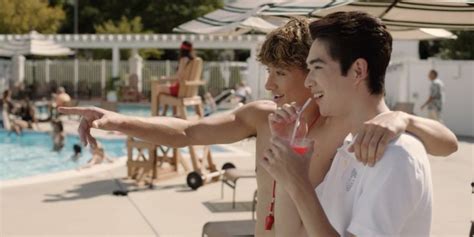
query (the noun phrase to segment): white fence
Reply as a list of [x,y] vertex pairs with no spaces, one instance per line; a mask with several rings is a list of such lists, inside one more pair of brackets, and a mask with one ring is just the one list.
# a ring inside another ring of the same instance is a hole
[[[27,60],[25,64],[25,86],[33,86],[37,97],[48,96],[52,89],[61,86],[65,87],[68,92],[78,98],[93,97],[103,97],[105,88],[112,75],[112,65],[111,61],[103,60],[92,60],[88,61],[72,60]],[[247,63],[243,62],[205,62],[202,77],[207,83],[203,90],[208,91],[215,95],[219,93],[225,88],[232,87],[241,80],[246,80]],[[164,75],[168,75],[172,74],[176,71],[177,65],[177,61],[144,61],[142,71],[143,79],[142,81],[143,95],[150,95],[150,80],[159,78]],[[11,65],[10,60],[0,60],[0,84],[3,79],[8,82],[11,75],[10,69]],[[120,61],[119,73],[122,84],[126,84],[129,66],[128,61]]]
[[427,110],[421,111],[420,106],[429,98],[429,90],[430,82],[428,79],[428,74],[429,70],[434,69],[438,72],[440,78],[444,83],[446,97],[442,115],[445,125],[451,129],[455,134],[474,137],[474,97],[473,93],[474,89],[474,61],[458,61],[452,60],[448,61],[438,60],[410,60],[410,61],[395,63],[390,66],[387,73],[386,82],[387,95],[386,96],[388,104],[392,104],[398,101],[409,102],[414,103],[414,113],[421,116],[427,117]]

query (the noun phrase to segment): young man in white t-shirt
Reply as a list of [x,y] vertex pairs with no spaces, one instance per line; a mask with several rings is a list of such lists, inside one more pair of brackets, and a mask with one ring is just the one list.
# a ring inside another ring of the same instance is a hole
[[[367,131],[361,132],[365,122],[390,111],[384,101],[384,79],[392,48],[392,38],[380,20],[362,12],[336,12],[310,24],[311,35],[314,40],[307,59],[309,73],[304,84],[314,93],[314,99],[318,104],[321,115],[329,117],[327,124],[342,120],[351,125],[351,133],[347,136],[344,144],[338,149],[330,169],[322,183],[317,186],[316,191],[307,176],[312,149],[318,149],[318,140],[305,155],[299,155],[293,151],[287,141],[273,137],[271,147],[265,151],[261,164],[289,194],[293,200],[309,236],[429,236],[432,212],[432,195],[431,172],[425,149],[418,139],[408,134],[403,134],[389,143],[380,161],[373,167],[368,167],[356,160],[351,144],[358,140],[367,145],[374,141],[369,138],[375,131]],[[276,112],[276,116],[296,118],[297,107],[284,106]]]

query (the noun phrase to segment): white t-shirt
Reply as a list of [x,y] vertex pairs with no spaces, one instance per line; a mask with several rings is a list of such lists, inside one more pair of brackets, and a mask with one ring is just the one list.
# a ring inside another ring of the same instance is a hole
[[316,189],[317,196],[331,224],[341,236],[349,236],[349,232],[356,236],[429,236],[432,216],[432,191],[431,170],[424,146],[419,140],[409,134],[403,134],[388,145],[384,154],[380,161],[373,167],[364,166],[361,162],[357,161],[354,154],[346,150],[352,142],[352,135],[347,136],[343,146],[339,148],[333,161],[330,169],[324,180]]

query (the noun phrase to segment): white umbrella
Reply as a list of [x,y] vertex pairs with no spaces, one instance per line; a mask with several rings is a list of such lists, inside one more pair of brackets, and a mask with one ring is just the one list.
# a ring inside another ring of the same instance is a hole
[[257,13],[262,16],[305,16],[319,18],[331,13],[339,11],[363,11],[380,18],[389,28],[394,27],[425,28],[438,28],[458,30],[474,30],[474,5],[470,4],[466,1],[454,0],[441,2],[437,1],[405,0],[394,0],[390,2],[363,2],[336,0],[336,6],[328,8],[321,4],[317,4],[311,0],[294,0],[281,3],[261,10]]
[[431,28],[421,28],[417,29],[411,28],[402,28],[398,29],[393,27],[389,27],[389,30],[393,38],[397,40],[424,40],[440,38],[449,39],[455,39],[458,37],[457,36],[448,31],[443,29]]
[[[321,17],[332,12],[343,10],[363,10],[375,16],[379,16],[390,6],[391,2],[379,3],[359,3],[348,0],[301,0],[295,1],[257,0],[253,1],[245,0],[241,0],[227,5],[223,8],[183,24],[175,28],[174,31],[184,33],[212,34],[219,35],[237,35],[247,33],[251,31],[267,33],[286,22],[290,16],[311,16],[315,18]],[[415,40],[439,38],[456,38],[453,34],[448,31],[441,29],[437,29],[425,30],[418,27],[403,27],[392,25],[388,25],[394,39],[401,40]]]
[[257,11],[270,5],[282,2],[284,0],[239,0],[226,5],[222,8],[207,14],[194,20],[184,23],[173,29],[175,32],[186,33],[206,34],[225,35],[238,35],[247,33],[251,31],[263,32],[267,33],[279,26],[260,17],[254,17]]
[[4,38],[0,43],[0,56],[6,56],[10,57],[16,55],[28,55],[51,56],[57,56],[70,55],[74,53],[72,50],[53,41],[35,31],[33,31],[26,35],[17,35],[11,39]]

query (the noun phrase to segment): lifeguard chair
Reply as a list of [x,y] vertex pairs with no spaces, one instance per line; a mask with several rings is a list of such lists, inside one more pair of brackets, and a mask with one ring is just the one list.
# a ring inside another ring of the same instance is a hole
[[[199,119],[204,116],[203,106],[203,102],[198,93],[199,86],[206,84],[201,78],[203,63],[202,58],[196,57],[187,64],[182,76],[184,77],[179,80],[180,86],[177,97],[168,94],[160,93],[159,87],[165,86],[166,83],[173,82],[173,80],[152,80],[152,102],[151,104],[152,116],[168,116],[168,109],[172,109],[171,115],[175,117],[187,120]],[[186,172],[190,172],[188,166],[179,149],[167,147],[159,144],[152,144],[130,138],[127,143],[129,158],[129,177],[135,178],[150,177],[150,182],[161,177],[161,173],[173,174],[178,174],[178,164],[181,164]],[[217,170],[215,165],[212,160],[212,156],[209,146],[203,146],[202,154],[198,155],[196,146],[188,146],[193,171],[188,175],[187,182],[191,188],[196,189],[208,181],[217,181],[221,173]],[[133,150],[138,149],[138,156],[133,158]],[[188,114],[188,108],[192,108],[194,115]],[[172,170],[165,170],[163,166],[169,166]],[[141,171],[147,174],[141,176]],[[144,155],[148,152],[148,156]]]

